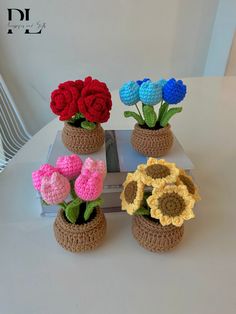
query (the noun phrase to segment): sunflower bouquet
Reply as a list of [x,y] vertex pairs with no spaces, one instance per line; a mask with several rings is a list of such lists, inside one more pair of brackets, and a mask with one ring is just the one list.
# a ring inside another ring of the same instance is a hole
[[123,185],[123,190],[121,194],[121,204],[122,210],[126,210],[127,213],[134,216],[133,225],[133,232],[134,236],[141,245],[152,251],[165,251],[175,246],[181,239],[183,235],[183,225],[184,221],[194,218],[193,208],[196,202],[200,200],[198,189],[191,177],[182,169],[177,168],[175,164],[167,162],[162,159],[149,158],[146,164],[140,164],[134,173],[129,173]]

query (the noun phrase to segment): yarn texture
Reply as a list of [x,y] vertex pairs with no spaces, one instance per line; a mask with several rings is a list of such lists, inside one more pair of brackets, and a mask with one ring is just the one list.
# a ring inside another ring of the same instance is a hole
[[120,98],[122,102],[126,105],[131,106],[135,104],[140,100],[139,97],[139,85],[138,83],[133,81],[129,81],[129,82],[123,84],[119,91]]
[[91,130],[87,130],[82,128],[76,127],[73,126],[66,122],[63,129],[62,134],[62,140],[67,149],[74,153],[79,154],[90,154],[99,151],[102,146],[104,143],[104,131],[100,124],[96,125],[95,129]]
[[64,210],[60,209],[55,220],[54,225],[54,231],[55,237],[57,241],[63,248],[72,252],[82,252],[92,250],[99,246],[103,242],[106,232],[106,222],[104,214],[100,208],[96,208],[96,214],[94,218],[90,222],[80,225],[76,224],[72,224],[67,221],[64,215]]
[[43,177],[41,186],[40,190],[43,200],[44,200],[49,204],[58,204],[62,202],[66,199],[69,194],[70,190],[70,185],[69,180],[62,175],[57,172],[55,172],[49,177]]
[[74,155],[66,156],[59,156],[56,162],[56,166],[60,173],[66,177],[70,180],[74,179],[80,174],[82,167],[83,164],[82,161],[78,155],[72,154]]
[[103,175],[102,176],[104,179],[106,175],[106,166],[104,162],[105,161],[99,160],[94,160],[93,158],[89,157],[84,161],[84,163],[81,172],[83,174],[88,170],[92,172],[94,172],[96,171]]
[[184,85],[182,80],[180,80],[176,81],[173,77],[172,79],[168,80],[164,86],[163,89],[163,100],[169,104],[176,104],[182,101],[184,98],[186,94],[187,88],[186,90],[186,85]]
[[157,82],[153,82],[149,80],[147,81],[142,83],[139,90],[139,96],[142,103],[148,105],[155,105],[161,101],[162,97],[162,86]]
[[134,215],[132,223],[132,232],[134,237],[142,247],[150,251],[155,252],[164,252],[169,250],[173,248],[178,245],[182,238],[184,233],[184,225],[177,227],[173,225],[163,226],[159,223],[153,221],[143,216],[139,215]]
[[143,155],[150,157],[159,157],[165,155],[171,148],[173,144],[173,136],[170,125],[167,125],[166,127],[156,130],[146,129],[142,128],[137,124],[136,123],[133,132],[132,130],[131,143],[134,149]]
[[54,172],[58,172],[58,169],[57,169],[49,164],[44,164],[37,170],[33,172],[32,173],[32,179],[34,188],[39,191],[41,187],[42,179],[45,176],[51,176]]
[[97,171],[93,172],[87,169],[85,169],[81,175],[76,179],[74,189],[75,187],[75,192],[82,200],[86,201],[90,201],[94,200],[98,198],[102,192],[103,188],[103,175]]

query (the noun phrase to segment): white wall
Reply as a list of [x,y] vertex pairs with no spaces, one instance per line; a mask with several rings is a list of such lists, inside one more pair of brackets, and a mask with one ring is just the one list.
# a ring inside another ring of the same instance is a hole
[[208,55],[204,74],[207,76],[221,76],[225,74],[226,67],[228,60],[230,50],[234,33],[236,29],[236,0],[220,0],[215,21],[211,40]]
[[[0,70],[6,81],[30,132],[34,133],[49,121],[54,116],[50,113],[49,104],[50,92],[62,81],[81,78],[89,74],[107,82],[111,89],[118,88],[123,81],[149,76],[155,79],[172,76],[183,77],[203,75],[210,40],[218,3],[218,0],[128,0],[43,0],[39,1],[9,0],[0,0]],[[9,7],[24,8],[31,8],[31,21],[41,20],[46,22],[47,26],[41,35],[25,35],[22,31],[18,31],[11,35],[7,34],[7,11]]]

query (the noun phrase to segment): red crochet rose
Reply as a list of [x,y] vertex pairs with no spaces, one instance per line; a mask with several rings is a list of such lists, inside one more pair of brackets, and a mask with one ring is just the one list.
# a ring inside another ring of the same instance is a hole
[[89,122],[97,122],[101,123],[105,122],[109,119],[110,115],[110,111],[112,106],[111,95],[108,88],[106,84],[90,77],[87,77],[84,82],[84,87],[81,93],[81,96],[78,101],[78,106],[79,110]]
[[73,115],[75,115],[78,111],[78,109],[77,102],[81,94],[81,90],[83,89],[84,84],[82,80],[81,80],[74,81],[68,81],[60,84],[57,89],[52,92],[50,105],[51,109],[55,114],[61,116],[58,118],[62,121],[71,119]]

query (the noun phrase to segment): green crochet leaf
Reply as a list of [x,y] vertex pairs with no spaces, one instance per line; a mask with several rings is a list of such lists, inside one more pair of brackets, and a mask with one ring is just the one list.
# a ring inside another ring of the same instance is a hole
[[74,188],[74,184],[75,180],[71,180],[70,183],[71,190],[70,188],[70,194],[73,200],[75,200],[77,197],[78,199],[78,197],[75,192]]
[[142,207],[140,208],[136,211],[135,212],[134,214],[137,215],[149,215],[150,214],[150,210],[149,210],[145,208]]
[[99,206],[100,207],[102,205],[103,201],[101,198],[99,198],[93,201],[88,202],[86,206],[86,208],[84,214],[84,220],[87,221],[90,217],[94,209],[95,208]]
[[78,120],[85,117],[83,115],[82,113],[76,113],[74,119],[76,120]]
[[65,214],[67,219],[72,223],[76,223],[77,220],[79,216],[80,210],[80,205],[83,201],[81,199],[77,198],[68,205],[65,210]]
[[93,130],[96,126],[96,124],[92,122],[87,121],[83,121],[82,123],[81,121],[81,127],[87,130]]
[[177,108],[172,108],[167,111],[163,116],[160,122],[160,124],[163,128],[164,127],[168,124],[169,121],[172,117],[174,115],[177,113],[181,112],[182,111],[182,107],[175,107]]
[[169,105],[167,103],[163,103],[160,107],[158,117],[158,121],[162,121],[161,120],[163,116],[166,112],[168,109]]
[[157,121],[157,116],[153,106],[143,104],[142,106],[144,118],[147,125],[151,128],[155,126]]
[[139,125],[144,125],[145,122],[142,117],[138,114],[134,112],[130,111],[126,111],[125,110],[124,115],[127,119],[127,117],[132,117],[137,121]]

